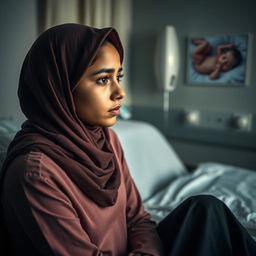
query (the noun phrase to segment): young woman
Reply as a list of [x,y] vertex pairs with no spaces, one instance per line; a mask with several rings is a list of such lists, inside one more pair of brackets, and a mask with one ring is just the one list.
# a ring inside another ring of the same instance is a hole
[[21,108],[27,119],[9,146],[7,157],[3,167],[1,200],[2,206],[2,222],[5,226],[8,237],[8,249],[10,255],[15,255],[109,256],[140,255],[147,256],[172,255],[176,256],[183,255],[254,255],[256,246],[254,242],[223,203],[211,196],[199,196],[190,198],[184,202],[175,210],[157,227],[143,207],[140,196],[130,175],[118,138],[109,127],[115,123],[125,93],[120,84],[123,73],[122,67],[123,49],[117,33],[113,28],[98,29],[76,24],[64,24],[49,29],[38,38],[26,56],[21,72],[18,92]]

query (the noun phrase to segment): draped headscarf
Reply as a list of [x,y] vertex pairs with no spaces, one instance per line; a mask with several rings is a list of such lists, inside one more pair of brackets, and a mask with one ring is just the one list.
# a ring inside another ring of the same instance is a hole
[[17,134],[9,146],[3,172],[5,172],[10,162],[17,156],[32,150],[43,152],[59,165],[76,185],[92,200],[100,206],[105,207],[115,204],[120,183],[120,171],[109,140],[109,133],[108,128],[98,127],[82,122],[77,116],[72,92],[85,71],[92,63],[99,49],[106,40],[112,43],[119,52],[121,63],[123,59],[123,48],[116,30],[112,28],[99,29],[77,24],[64,24],[53,27],[42,33],[32,46],[25,58],[20,75],[18,94],[21,108],[27,119],[22,125],[22,129]]

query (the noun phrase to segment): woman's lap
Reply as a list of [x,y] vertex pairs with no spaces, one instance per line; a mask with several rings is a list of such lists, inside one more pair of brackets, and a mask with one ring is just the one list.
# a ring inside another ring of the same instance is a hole
[[179,255],[212,256],[227,256],[231,255],[244,256],[251,256],[256,255],[256,243],[247,232],[224,203],[215,197],[208,195],[199,195],[190,197],[183,202],[175,209],[163,220],[159,224],[157,229],[166,251],[166,255],[181,256]]

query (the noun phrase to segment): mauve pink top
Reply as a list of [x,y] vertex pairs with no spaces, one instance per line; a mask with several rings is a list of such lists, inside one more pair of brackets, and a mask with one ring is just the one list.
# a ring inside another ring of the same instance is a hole
[[92,201],[78,188],[61,168],[45,154],[32,151],[17,157],[9,166],[5,180],[3,194],[4,213],[7,225],[13,241],[13,255],[51,255],[74,256],[101,256],[105,255],[112,256],[135,255],[160,255],[160,245],[159,238],[155,229],[155,223],[151,221],[148,213],[144,210],[140,196],[129,173],[118,138],[111,129],[110,133],[111,143],[121,169],[121,183],[118,193],[118,198],[114,206],[100,207]]

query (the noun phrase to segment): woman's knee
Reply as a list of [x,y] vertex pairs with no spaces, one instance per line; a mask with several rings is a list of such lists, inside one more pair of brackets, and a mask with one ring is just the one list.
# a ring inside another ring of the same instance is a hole
[[186,201],[191,202],[189,203],[193,205],[200,206],[202,208],[206,208],[206,209],[214,207],[223,207],[224,205],[224,203],[220,200],[214,196],[212,195],[197,195],[189,197]]

